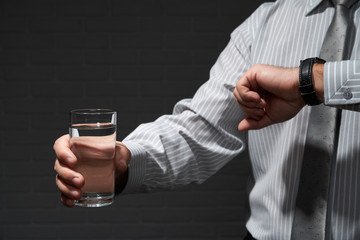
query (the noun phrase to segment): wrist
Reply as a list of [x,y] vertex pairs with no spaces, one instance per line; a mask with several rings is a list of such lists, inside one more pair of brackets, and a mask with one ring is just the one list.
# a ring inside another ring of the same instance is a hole
[[324,64],[325,60],[318,58],[309,58],[300,62],[299,73],[299,88],[301,96],[306,104],[311,106],[320,104],[323,100],[323,80],[321,67],[317,66],[314,70],[314,65],[318,63]]
[[316,63],[313,65],[313,69],[312,73],[313,77],[313,82],[314,90],[316,94],[318,100],[323,103],[324,101],[324,79],[323,81],[324,64],[322,63]]

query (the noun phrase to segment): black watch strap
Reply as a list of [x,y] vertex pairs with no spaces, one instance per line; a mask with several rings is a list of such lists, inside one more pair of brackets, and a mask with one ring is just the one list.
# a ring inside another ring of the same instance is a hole
[[314,63],[325,63],[326,61],[322,59],[316,57],[314,58],[310,58],[303,60],[300,62],[299,73],[299,88],[301,95],[303,99],[307,105],[317,105],[321,103],[317,98],[316,94],[314,90],[312,79],[312,68]]

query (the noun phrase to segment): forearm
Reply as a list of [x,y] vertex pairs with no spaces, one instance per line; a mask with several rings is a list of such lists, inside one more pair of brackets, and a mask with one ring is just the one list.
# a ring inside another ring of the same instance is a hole
[[[193,98],[181,101],[175,106],[173,114],[163,116],[154,122],[141,125],[124,140],[124,144],[133,144],[128,146],[132,156],[129,169],[129,182],[124,192],[132,192],[169,189],[192,182],[201,183],[218,170],[225,164],[240,153],[244,148],[245,133],[237,132],[237,125],[239,120],[245,117],[234,100],[232,93],[233,87],[242,74],[248,69],[248,51],[243,40],[238,42],[242,45],[235,46],[232,40],[223,52],[210,72],[210,78],[196,93]],[[239,54],[239,49],[243,50],[243,53]],[[244,32],[239,36],[244,36]]]

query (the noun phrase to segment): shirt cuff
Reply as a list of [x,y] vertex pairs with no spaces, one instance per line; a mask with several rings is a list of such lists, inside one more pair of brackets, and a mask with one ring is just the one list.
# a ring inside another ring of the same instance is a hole
[[125,194],[130,193],[139,192],[141,191],[141,187],[143,183],[145,178],[146,166],[146,156],[147,154],[145,150],[142,146],[135,142],[129,140],[129,141],[124,140],[123,143],[128,148],[131,153],[131,158],[130,163],[128,167],[128,179],[127,184],[121,194]]
[[360,95],[359,86],[359,80],[360,75],[358,69],[357,69],[359,64],[358,60],[348,60],[344,61],[334,62],[329,62],[325,63],[324,68],[324,105],[341,105],[358,104]]

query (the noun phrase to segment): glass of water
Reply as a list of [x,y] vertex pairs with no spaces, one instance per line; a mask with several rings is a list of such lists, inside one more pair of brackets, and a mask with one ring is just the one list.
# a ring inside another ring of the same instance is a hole
[[70,111],[70,126],[69,130],[70,138],[70,148],[78,160],[75,170],[83,175],[85,183],[82,189],[82,199],[75,201],[75,205],[85,207],[100,207],[109,205],[114,202],[115,173],[114,168],[114,162],[116,139],[116,122],[117,116],[116,112],[110,109],[80,109]]

